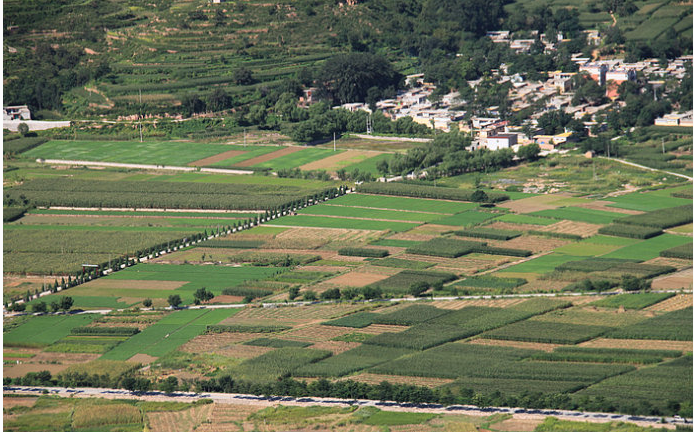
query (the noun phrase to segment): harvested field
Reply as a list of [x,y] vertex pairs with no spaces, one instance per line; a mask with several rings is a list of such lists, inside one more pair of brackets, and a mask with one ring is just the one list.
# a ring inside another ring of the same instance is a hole
[[368,151],[352,150],[348,150],[316,161],[305,164],[299,167],[302,170],[318,170],[335,171],[346,166],[378,155],[378,153]]
[[571,198],[569,194],[546,194],[505,202],[498,206],[509,209],[516,213],[529,213],[544,210],[554,209],[567,204],[567,201],[576,200]]
[[541,419],[524,419],[510,418],[512,419],[505,420],[499,423],[495,423],[493,426],[495,430],[500,431],[526,432],[534,431],[538,425],[544,421]]
[[179,348],[181,351],[193,353],[212,353],[235,344],[262,337],[267,337],[267,334],[255,333],[220,333],[218,334],[207,334],[198,336],[187,342]]
[[262,163],[290,154],[304,150],[300,147],[284,147],[284,148],[259,156],[239,162],[234,166],[241,167],[247,167]]
[[678,350],[692,352],[693,345],[693,341],[677,341],[655,340],[618,339],[597,338],[593,340],[588,341],[578,344],[578,346],[590,348],[646,349],[659,350]]
[[657,257],[650,260],[644,262],[644,264],[662,265],[675,267],[678,270],[690,268],[692,267],[692,261],[690,260],[674,258],[662,257]]
[[336,381],[349,380],[375,385],[379,385],[383,380],[394,384],[405,384],[430,387],[433,388],[448,384],[454,381],[453,379],[419,377],[407,376],[387,375],[364,373],[362,373],[357,375],[344,377]]
[[[534,254],[549,251],[561,246],[565,245],[571,242],[570,240],[545,237],[529,235],[524,235],[502,243],[504,248],[511,248],[529,250]],[[564,221],[559,223],[569,222],[570,221]]]
[[[691,307],[693,303],[693,299],[691,294],[686,295],[677,295],[661,302],[655,304],[644,309],[645,311],[668,312],[686,308]],[[692,271],[690,268],[688,271],[689,274],[688,279],[689,286],[691,287],[692,275]],[[655,286],[655,280],[654,283]]]
[[397,240],[421,241],[426,241],[438,236],[436,234],[432,234],[414,233],[414,229],[409,231],[395,234],[388,237],[388,239]]
[[248,320],[258,320],[299,321],[303,322],[308,321],[333,319],[363,308],[363,305],[341,304],[336,305],[315,306],[307,307],[299,306],[287,307],[265,308],[245,308],[235,315],[219,323],[224,325],[231,324],[238,324]]
[[400,332],[405,330],[410,327],[404,326],[388,325],[376,324],[372,324],[364,328],[359,329],[358,332],[361,333],[375,335],[386,333],[395,333]]
[[451,231],[452,227],[449,225],[425,224],[418,226],[408,232],[414,234],[437,235],[446,232]]
[[141,353],[135,355],[129,359],[128,360],[129,362],[145,364],[149,364],[157,360],[159,358],[145,354],[141,354]]
[[266,353],[275,349],[275,348],[260,346],[243,345],[240,344],[236,345],[232,345],[226,348],[217,350],[216,349],[215,354],[222,355],[228,357],[242,359],[246,359],[258,357]]
[[356,331],[355,329],[350,327],[342,327],[322,325],[312,325],[298,328],[282,335],[283,339],[301,340],[306,342],[317,341],[327,341],[336,337]]
[[597,234],[599,229],[603,225],[574,221],[564,220],[553,224],[545,226],[539,228],[540,231],[561,233],[579,235],[584,238],[592,236]]
[[29,407],[33,406],[38,398],[39,397],[14,397],[10,398],[3,398],[3,409],[10,409],[16,406],[20,406]]
[[241,303],[244,299],[244,297],[240,296],[222,295],[218,295],[220,296],[215,296],[212,300],[207,303],[210,304],[226,304]]
[[42,352],[32,357],[31,362],[42,363],[47,364],[56,362],[59,364],[69,365],[88,362],[89,361],[94,360],[99,357],[99,354],[75,353],[66,353]]
[[546,280],[542,280],[538,279],[533,281],[529,281],[528,283],[517,288],[518,291],[523,292],[550,291],[559,291],[570,284],[572,283],[568,281]]
[[431,268],[431,270],[447,271],[448,272],[461,273],[467,275],[471,275],[498,267],[500,265],[518,260],[521,258],[513,258],[479,254],[469,254],[471,255],[450,259],[446,262],[442,262]]
[[624,209],[613,207],[608,207],[608,205],[613,205],[614,203],[610,201],[605,201],[597,200],[592,202],[587,203],[577,204],[576,207],[580,207],[590,209],[605,211],[627,215],[641,214],[645,212],[635,210]]
[[390,276],[386,274],[365,273],[365,272],[354,271],[343,275],[341,275],[323,282],[324,284],[336,286],[358,287],[362,287],[388,278]]
[[313,349],[326,350],[331,351],[335,355],[339,354],[357,347],[362,344],[355,342],[331,341],[321,341],[316,343],[309,348]]
[[493,307],[503,308],[513,306],[521,303],[527,299],[522,298],[511,298],[507,299],[498,299],[492,300],[488,299],[468,300],[439,301],[435,301],[427,304],[436,307],[440,309],[457,310],[470,306]]
[[195,166],[202,167],[226,160],[246,153],[248,152],[243,151],[235,150],[231,150],[219,154],[188,163],[188,166]]
[[187,281],[169,281],[147,280],[128,280],[106,279],[96,279],[85,284],[80,288],[112,289],[141,289],[145,290],[149,289],[162,290],[174,290],[188,283]]
[[316,249],[330,242],[339,242],[359,244],[367,243],[378,238],[380,234],[369,231],[350,229],[322,228],[290,228],[274,237],[263,245],[263,249]]
[[496,221],[491,223],[483,226],[487,228],[502,230],[523,231],[537,230],[539,226],[528,224],[518,224],[506,222]]
[[197,428],[210,417],[216,404],[209,404],[194,407],[186,410],[178,411],[154,412],[147,413],[147,417],[151,432],[186,432],[194,430],[198,430]]
[[551,352],[557,347],[563,346],[558,344],[526,342],[505,340],[486,339],[480,338],[476,338],[463,343],[468,343],[480,345],[493,346],[498,346],[511,347],[521,349],[530,349],[541,350],[547,352]]
[[339,266],[317,265],[312,265],[312,262],[302,267],[298,267],[293,271],[299,272],[303,271],[318,272],[331,272],[329,273],[346,271],[351,268],[347,266]]
[[3,366],[3,377],[17,378],[25,376],[28,372],[38,372],[47,370],[53,375],[63,371],[70,366],[67,364],[46,364],[24,363],[19,363],[21,364],[7,365]]
[[[241,429],[239,425],[243,423],[250,415],[263,408],[263,406],[238,404],[220,404],[216,403],[207,406],[212,407],[212,411],[208,416],[205,423],[198,426],[195,430],[197,432],[236,432],[240,430],[253,430],[255,426],[251,423],[245,424]],[[171,432],[168,430],[162,430],[161,432]],[[153,430],[153,432],[160,432],[160,431]]]
[[605,296],[566,296],[564,297],[554,297],[554,299],[561,301],[566,301],[571,302],[574,306],[578,306],[594,302],[605,298]]

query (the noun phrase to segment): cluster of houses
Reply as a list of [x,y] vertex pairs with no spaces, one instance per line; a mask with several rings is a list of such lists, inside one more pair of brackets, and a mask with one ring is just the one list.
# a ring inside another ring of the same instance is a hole
[[[537,130],[537,119],[547,111],[561,110],[584,122],[587,127],[594,126],[593,115],[611,105],[618,97],[618,88],[624,81],[636,81],[638,75],[645,76],[656,90],[654,97],[658,98],[658,90],[668,78],[683,79],[687,64],[692,62],[692,55],[680,57],[663,66],[656,58],[629,64],[622,59],[599,60],[593,61],[578,54],[571,57],[578,67],[578,72],[553,71],[548,73],[545,81],[528,81],[519,74],[509,75],[505,64],[493,72],[498,83],[511,82],[511,88],[508,99],[511,110],[515,112],[527,109],[534,109],[529,121],[530,128],[538,135],[528,137],[520,127],[512,127],[499,117],[498,106],[485,109],[489,117],[466,117],[465,101],[460,100],[459,93],[455,92],[446,95],[438,101],[431,101],[430,97],[436,88],[433,84],[424,82],[423,74],[411,75],[407,77],[410,88],[399,92],[395,98],[376,102],[376,108],[395,121],[402,117],[410,117],[413,121],[438,130],[449,131],[455,128],[473,135],[473,148],[485,147],[492,150],[510,148],[535,142],[544,150],[551,151],[572,138],[572,132],[566,131],[552,135],[543,134],[543,130]],[[605,89],[606,104],[594,105],[586,103],[572,106],[575,78],[577,72],[591,79]],[[519,52],[527,51],[536,39],[512,39],[508,31],[489,32],[488,36],[496,43],[508,43],[511,48]],[[692,111],[682,114],[673,113],[656,120],[655,125],[692,127]],[[351,103],[340,106],[351,111],[360,110],[371,111],[365,103]],[[601,37],[596,30],[587,31],[588,40],[598,45]],[[540,35],[546,49],[553,49],[553,45]],[[467,82],[473,89],[481,80]],[[560,33],[556,39],[563,40]]]

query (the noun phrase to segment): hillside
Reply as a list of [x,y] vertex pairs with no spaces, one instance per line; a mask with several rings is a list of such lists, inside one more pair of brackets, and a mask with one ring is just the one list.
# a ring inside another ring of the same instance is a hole
[[[333,3],[315,0],[269,3],[242,1],[213,4],[201,0],[183,1],[162,0],[155,5],[139,0],[124,2],[97,0],[74,4],[50,0],[29,8],[26,2],[4,1],[4,104],[28,104],[39,117],[99,115],[167,114],[197,112],[201,101],[206,101],[208,110],[217,111],[234,108],[247,114],[248,104],[269,98],[266,106],[274,104],[282,92],[300,96],[302,86],[311,85],[323,61],[340,52],[369,51],[385,56],[401,74],[423,71],[436,82],[442,79],[438,70],[447,67],[447,55],[458,53],[488,30],[500,29],[523,30],[554,28],[569,34],[579,28],[593,28],[613,23],[605,4],[566,1],[554,2],[549,10],[539,2],[523,0],[503,6],[503,2],[485,2],[485,8],[474,8],[476,0],[440,3],[436,1]],[[665,1],[639,1],[615,20],[627,42],[644,43],[658,52],[670,49],[674,39],[685,37],[679,45],[689,51],[691,32],[691,5]],[[578,12],[558,14],[564,7]]]

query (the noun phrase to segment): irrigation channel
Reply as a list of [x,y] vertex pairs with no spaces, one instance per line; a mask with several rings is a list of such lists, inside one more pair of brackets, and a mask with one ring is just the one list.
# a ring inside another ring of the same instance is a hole
[[560,419],[601,423],[614,422],[630,422],[646,427],[650,426],[657,427],[669,426],[674,429],[676,425],[691,424],[693,420],[677,416],[671,417],[635,416],[623,414],[541,409],[531,409],[507,407],[481,407],[470,405],[454,405],[446,406],[439,404],[415,403],[402,403],[387,401],[310,397],[297,398],[288,396],[263,396],[244,394],[218,393],[193,393],[177,392],[168,394],[159,391],[135,392],[120,389],[79,387],[75,388],[53,387],[3,386],[3,394],[51,394],[56,396],[89,398],[94,397],[117,399],[132,399],[158,401],[194,402],[201,399],[210,399],[215,403],[245,405],[255,405],[261,407],[281,405],[292,406],[334,406],[338,407],[357,406],[373,406],[385,411],[443,414],[461,414],[479,416],[488,416],[494,414],[509,414],[518,418],[543,419],[547,417],[555,417]]

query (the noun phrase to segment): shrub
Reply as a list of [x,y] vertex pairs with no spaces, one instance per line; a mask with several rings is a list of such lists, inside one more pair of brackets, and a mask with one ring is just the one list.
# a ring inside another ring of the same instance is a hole
[[662,234],[662,230],[659,228],[637,225],[615,224],[611,224],[606,226],[601,227],[598,231],[601,234],[640,239],[647,239]]
[[351,247],[349,248],[342,248],[338,250],[338,255],[349,256],[355,256],[366,257],[381,258],[385,257],[389,255],[389,251],[382,249],[356,248]]

